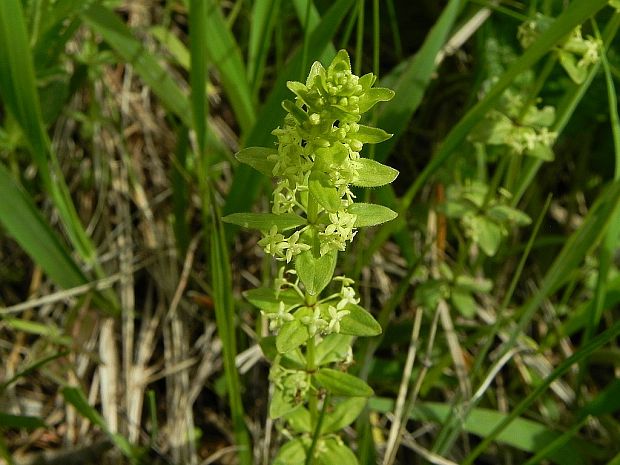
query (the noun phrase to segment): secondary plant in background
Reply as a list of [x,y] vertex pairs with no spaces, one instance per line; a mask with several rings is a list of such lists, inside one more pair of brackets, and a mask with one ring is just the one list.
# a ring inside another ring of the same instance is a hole
[[240,161],[275,179],[271,213],[237,213],[225,217],[224,221],[262,231],[261,247],[279,263],[274,286],[255,289],[246,293],[246,298],[261,311],[274,335],[263,338],[261,345],[266,356],[272,363],[270,374],[273,390],[269,413],[272,419],[284,419],[283,435],[288,438],[275,460],[276,464],[300,463],[343,464],[357,463],[356,457],[336,433],[356,419],[373,391],[365,382],[345,372],[352,359],[351,345],[355,336],[373,336],[381,333],[381,327],[367,311],[361,307],[351,279],[335,275],[338,252],[344,252],[359,228],[380,224],[396,217],[394,211],[379,205],[356,202],[351,186],[378,187],[392,182],[397,177],[397,171],[380,163],[360,156],[363,144],[381,142],[391,137],[385,131],[358,123],[361,116],[379,102],[389,100],[394,96],[390,89],[372,88],[377,77],[370,73],[360,77],[352,74],[348,53],[341,49],[326,70],[318,61],[313,64],[306,83],[289,82],[288,87],[295,95],[295,101],[285,100],[283,106],[287,112],[283,125],[272,132],[278,138],[277,149],[250,147],[236,154]]

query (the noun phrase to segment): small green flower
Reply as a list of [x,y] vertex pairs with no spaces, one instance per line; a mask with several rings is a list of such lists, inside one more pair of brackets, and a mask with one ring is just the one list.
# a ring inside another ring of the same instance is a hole
[[268,233],[257,243],[264,249],[265,253],[273,255],[277,257],[282,257],[284,252],[288,247],[288,243],[285,239],[283,235],[278,232],[277,226],[273,225]]
[[346,316],[350,314],[350,311],[346,310],[337,310],[339,309],[330,305],[328,308],[329,317],[330,317],[328,325],[326,332],[329,333],[336,333],[336,334],[340,332],[340,323],[342,319]]
[[269,330],[274,331],[278,329],[285,323],[294,320],[294,316],[288,312],[291,310],[285,306],[284,302],[280,301],[278,311],[274,313],[270,313],[262,312],[261,313],[269,322]]
[[308,327],[308,330],[310,337],[316,336],[317,332],[321,332],[324,328],[328,326],[328,322],[321,318],[321,312],[319,307],[317,305],[312,316],[308,316],[301,318],[301,322]]
[[287,263],[290,263],[291,259],[295,256],[311,248],[308,244],[298,242],[300,237],[300,231],[296,231],[295,233],[291,235],[288,239],[288,247],[286,251],[286,259]]

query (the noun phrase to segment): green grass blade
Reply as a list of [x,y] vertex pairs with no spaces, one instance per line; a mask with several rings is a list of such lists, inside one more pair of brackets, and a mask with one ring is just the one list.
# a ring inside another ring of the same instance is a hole
[[[309,5],[309,16],[307,22],[309,31],[311,31],[320,24],[321,18],[317,9],[312,0],[293,0],[293,4],[299,20],[302,26],[306,24],[306,14]],[[327,62],[333,58],[337,51],[331,41],[330,41],[325,48],[323,52],[317,59],[323,62]]]
[[64,288],[70,288],[87,283],[87,279],[65,248],[57,235],[47,223],[28,194],[18,185],[4,166],[0,164],[0,199],[10,199],[10,201],[0,201],[0,223],[6,230],[55,283]]
[[0,412],[0,423],[1,427],[10,428],[32,430],[39,428],[46,428],[47,426],[40,418],[31,416],[17,415],[13,415]]
[[[595,332],[601,319],[604,309],[604,302],[607,291],[607,281],[612,262],[613,255],[617,247],[618,239],[620,232],[620,218],[616,216],[611,222],[609,230],[602,244],[599,254],[599,267],[597,281],[595,291],[595,297],[589,322],[584,333],[584,337],[581,343],[586,344]],[[614,84],[609,63],[606,54],[606,50],[601,50],[601,60],[606,80],[610,117],[614,146],[615,163],[614,180],[618,181],[620,178],[620,120],[617,107],[618,103]],[[584,376],[586,367],[584,364],[581,372]]]
[[[281,102],[290,96],[290,92],[286,86],[286,81],[297,79],[302,57],[302,51],[298,49],[279,75],[273,90],[256,118],[256,123],[246,138],[244,146],[271,146],[274,141],[271,131],[280,125],[285,113],[281,106]],[[330,8],[316,27],[311,31],[308,47],[308,57],[319,57],[325,49],[329,45],[341,22],[353,4],[354,0],[338,0]],[[225,214],[248,210],[258,193],[261,183],[261,175],[248,166],[242,165],[236,171],[232,186],[224,210]]]
[[[207,6],[206,2],[202,0],[190,0],[188,17],[189,21],[190,63],[191,104],[192,108],[193,126],[195,131],[199,153],[198,157],[203,157],[205,154],[206,119],[208,111],[207,107],[206,90],[207,73],[206,62],[206,28]],[[200,168],[205,169],[207,164],[203,164]],[[207,172],[203,173],[199,168],[200,173],[206,176]]]
[[81,388],[78,387],[66,386],[61,391],[63,397],[66,402],[74,407],[78,413],[105,432],[120,451],[130,460],[132,464],[136,464],[140,462],[140,457],[138,449],[131,445],[127,439],[119,434],[114,433],[110,431],[104,419],[89,403]]
[[50,148],[50,142],[43,123],[31,53],[20,0],[8,0],[0,2],[0,96],[18,122],[30,147],[35,162],[46,190],[50,194],[62,220],[63,225],[73,245],[84,260],[95,267],[99,277],[103,277],[103,273],[97,264],[96,250],[82,227],[56,159]]
[[162,68],[155,56],[145,49],[141,43],[134,37],[129,29],[120,19],[117,15],[107,8],[100,4],[94,4],[81,14],[85,23],[94,31],[101,35],[104,39],[124,61],[131,64],[142,79],[152,90],[167,110],[179,117],[186,126],[192,127],[191,107],[188,99],[166,70]]
[[261,85],[274,25],[275,21],[280,9],[281,0],[256,0],[252,9],[252,17],[250,25],[250,34],[248,48],[248,63],[247,76],[254,95],[256,96]]
[[231,265],[228,255],[227,244],[216,203],[212,203],[214,211],[212,215],[213,226],[210,243],[210,255],[211,275],[213,290],[213,297],[218,333],[222,343],[225,377],[236,443],[239,448],[238,452],[240,463],[246,465],[252,465],[252,450],[249,435],[245,424],[239,377],[235,363],[237,351],[235,331],[235,315],[234,300],[232,289]]
[[253,105],[251,88],[246,79],[246,72],[238,45],[227,26],[219,7],[219,2],[211,0],[208,7],[205,39],[210,62],[219,70],[222,83],[243,133],[247,133],[254,126],[255,118],[255,110]]

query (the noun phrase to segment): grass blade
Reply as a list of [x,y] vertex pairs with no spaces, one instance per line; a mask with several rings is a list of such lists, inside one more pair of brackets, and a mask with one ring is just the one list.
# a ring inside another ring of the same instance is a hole
[[210,61],[220,72],[222,83],[243,133],[247,133],[254,126],[255,118],[255,113],[250,85],[246,79],[246,73],[239,47],[227,26],[219,7],[219,3],[211,0],[208,7],[205,35],[206,45]]
[[212,215],[213,226],[210,244],[210,262],[212,275],[213,297],[218,333],[222,343],[222,350],[224,357],[224,370],[236,444],[239,448],[239,457],[241,465],[252,465],[252,450],[249,436],[244,419],[244,413],[241,396],[241,391],[239,378],[235,363],[235,358],[237,353],[234,317],[235,313],[230,261],[226,247],[227,245],[217,206],[212,202],[214,211]]
[[248,65],[247,74],[254,96],[256,96],[261,85],[268,52],[272,35],[274,24],[280,8],[280,0],[256,0],[253,6],[250,34],[248,48]]
[[[55,283],[64,288],[69,288],[82,285],[88,282],[86,277],[65,248],[57,235],[47,223],[28,194],[18,185],[4,166],[0,164],[0,198],[12,200],[0,202],[0,223],[28,254],[46,273]],[[99,295],[95,293],[97,302],[103,309],[116,314],[116,308],[110,305]]]
[[27,32],[20,0],[7,0],[0,2],[0,93],[4,102],[18,122],[30,147],[34,160],[38,167],[44,187],[51,196],[62,220],[62,224],[75,248],[86,263],[94,267],[99,277],[103,277],[104,273],[98,265],[95,247],[86,234],[81,224],[57,161],[50,147],[50,141],[44,127]]

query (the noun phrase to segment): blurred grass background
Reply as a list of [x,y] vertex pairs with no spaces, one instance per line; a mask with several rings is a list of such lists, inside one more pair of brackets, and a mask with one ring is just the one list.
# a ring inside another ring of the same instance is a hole
[[[362,419],[344,435],[363,464],[546,463],[565,464],[620,463],[620,389],[618,237],[620,226],[620,127],[615,89],[620,70],[617,34],[620,14],[604,0],[448,0],[235,0],[1,0],[0,11],[0,464],[62,463],[268,464],[283,432],[265,417],[269,395],[268,370],[258,344],[266,329],[240,293],[272,279],[272,265],[258,253],[256,234],[221,227],[222,213],[268,209],[269,180],[234,160],[233,154],[245,146],[273,146],[272,132],[285,114],[279,103],[290,96],[285,81],[303,79],[313,60],[329,61],[340,47],[349,50],[356,73],[374,72],[397,96],[370,115],[372,123],[396,135],[367,154],[402,171],[393,187],[358,194],[401,212],[398,220],[359,236],[352,250],[342,256],[339,269],[357,278],[363,301],[385,328],[383,337],[357,343],[353,369],[377,391]],[[499,106],[508,91],[530,104],[555,106],[553,160],[502,154],[500,149],[474,143],[487,114]],[[504,204],[519,208],[532,218],[530,226],[510,227],[492,257],[487,256],[442,205],[472,180],[491,186],[481,216],[498,189]],[[567,72],[561,50],[568,34],[581,24],[584,36],[600,37],[601,57],[577,83]],[[518,25],[540,13],[555,19],[526,50],[517,41]]]

